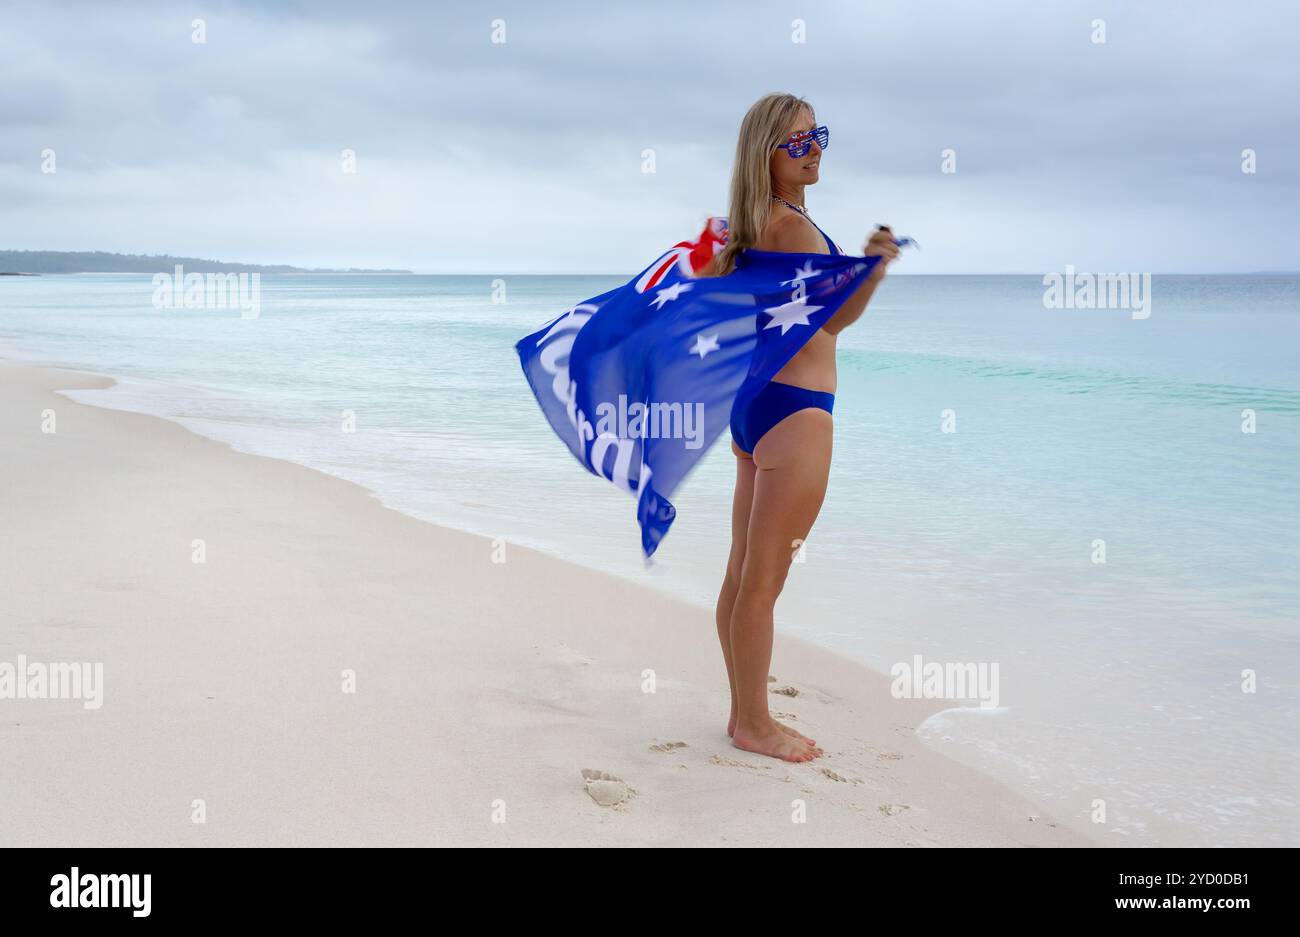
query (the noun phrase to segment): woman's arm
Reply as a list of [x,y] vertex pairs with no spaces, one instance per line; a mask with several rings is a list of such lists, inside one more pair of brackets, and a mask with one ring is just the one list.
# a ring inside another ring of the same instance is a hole
[[864,256],[878,256],[882,258],[867,277],[822,328],[830,334],[837,334],[860,318],[879,284],[884,278],[888,264],[898,257],[899,251],[889,227],[883,227],[873,232],[863,249]]

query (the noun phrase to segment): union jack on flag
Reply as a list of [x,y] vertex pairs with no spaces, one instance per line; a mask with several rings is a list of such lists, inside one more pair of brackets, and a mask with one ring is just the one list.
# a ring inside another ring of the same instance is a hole
[[680,242],[651,264],[636,282],[636,291],[641,294],[660,283],[675,264],[685,276],[697,276],[715,255],[725,247],[728,235],[727,218],[714,216],[708,219],[702,232],[695,239]]

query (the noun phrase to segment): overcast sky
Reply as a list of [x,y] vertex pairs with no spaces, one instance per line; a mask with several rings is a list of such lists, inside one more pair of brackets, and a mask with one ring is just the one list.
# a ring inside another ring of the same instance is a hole
[[[58,3],[0,3],[0,248],[165,253],[306,266],[390,266],[432,272],[634,272],[727,207],[727,185],[739,121],[751,101],[772,90],[808,97],[832,132],[820,179],[806,197],[813,218],[847,249],[855,250],[874,223],[884,221],[922,242],[896,272],[1030,272],[1075,268],[1100,272],[1231,272],[1300,268],[1300,6],[1291,0],[1211,2],[831,2],[539,3]],[[1257,152],[1257,173],[1241,172],[1246,147]],[[942,150],[956,152],[956,173],[941,172]],[[356,151],[356,174],[342,172],[344,149]],[[192,20],[203,18],[207,42],[194,43]],[[55,151],[55,173],[42,172],[42,150]],[[655,173],[642,172],[645,149],[655,151]],[[497,18],[505,20],[505,43],[491,41]],[[1100,18],[1106,42],[1092,41]]]

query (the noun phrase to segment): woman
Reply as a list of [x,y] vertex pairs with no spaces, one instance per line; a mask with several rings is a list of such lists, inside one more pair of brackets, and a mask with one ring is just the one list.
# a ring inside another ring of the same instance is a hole
[[[887,226],[873,232],[863,249],[864,255],[882,257],[870,276],[742,412],[733,412],[731,425],[737,469],[732,518],[732,544],[716,612],[717,627],[731,687],[731,711],[728,732],[737,748],[794,762],[808,761],[822,754],[815,742],[772,718],[768,709],[768,678],[773,639],[774,608],[794,556],[809,533],[825,496],[832,450],[832,407],[836,385],[836,335],[861,315],[898,249]],[[828,143],[828,130],[818,126],[811,104],[790,94],[768,94],[753,105],[742,121],[731,182],[728,241],[708,272],[719,277],[733,271],[738,253],[747,248],[780,252],[842,253],[809,217],[805,207],[805,189],[818,181],[821,156]]]

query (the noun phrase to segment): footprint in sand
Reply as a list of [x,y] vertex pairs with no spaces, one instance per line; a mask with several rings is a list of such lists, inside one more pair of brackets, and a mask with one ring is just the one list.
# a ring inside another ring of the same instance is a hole
[[590,666],[593,662],[592,658],[580,653],[563,643],[559,643],[553,655],[562,662],[568,664],[575,666]]
[[893,816],[900,813],[905,810],[910,809],[910,805],[898,804],[880,804],[877,809],[882,814],[886,816]]
[[772,766],[756,764],[723,757],[715,754],[710,759],[711,763],[719,766],[740,768],[751,771],[770,771]]
[[617,806],[625,801],[636,792],[621,779],[607,773],[590,769],[582,769],[581,773],[585,783],[586,791],[597,804],[604,807]]
[[774,687],[770,689],[771,693],[788,697],[797,697],[799,694],[799,690],[793,686],[785,685],[787,686]]
[[658,753],[668,753],[678,749],[688,747],[687,743],[679,741],[674,741],[657,744],[650,746],[650,751]]
[[855,784],[863,783],[858,779],[841,775],[829,768],[820,766],[819,770],[821,774],[834,781]]

